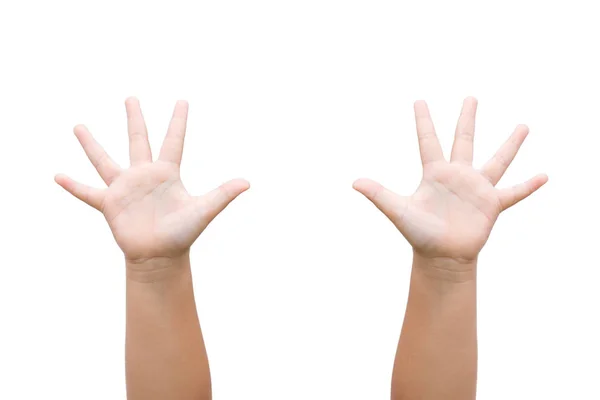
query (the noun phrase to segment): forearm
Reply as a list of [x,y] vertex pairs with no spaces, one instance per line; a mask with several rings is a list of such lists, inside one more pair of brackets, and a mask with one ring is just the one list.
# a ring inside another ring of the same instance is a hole
[[175,261],[169,260],[155,260],[148,263],[127,263],[126,368],[127,392],[129,399],[135,400],[170,399],[192,400],[211,399],[211,390],[209,366],[195,305],[189,256],[186,255]]
[[392,399],[455,400],[475,399],[477,367],[476,296],[476,263],[464,263],[457,266],[455,261],[439,259],[433,261],[425,259],[415,254],[412,271],[408,303],[395,361],[392,382]]

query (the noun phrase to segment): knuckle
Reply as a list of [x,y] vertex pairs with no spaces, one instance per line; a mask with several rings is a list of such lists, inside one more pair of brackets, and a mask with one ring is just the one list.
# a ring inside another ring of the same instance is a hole
[[497,153],[495,156],[496,161],[501,165],[506,168],[509,166],[510,162],[510,161],[507,157],[500,153]]
[[435,137],[436,135],[435,131],[429,130],[428,130],[419,134],[418,137],[419,141],[423,141],[428,140]]
[[474,135],[474,132],[470,130],[461,130],[456,133],[456,137],[462,139],[466,140],[470,140],[473,139]]

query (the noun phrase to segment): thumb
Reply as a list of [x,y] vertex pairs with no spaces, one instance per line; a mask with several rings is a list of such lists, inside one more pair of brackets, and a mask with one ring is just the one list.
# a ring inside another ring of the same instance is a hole
[[202,220],[203,229],[222,211],[238,196],[249,188],[250,186],[249,182],[243,179],[233,179],[223,184],[202,196],[196,198],[197,200],[197,204],[200,210],[199,214],[203,221]]
[[389,190],[380,184],[370,179],[363,178],[356,180],[353,184],[353,188],[362,194],[374,204],[383,214],[387,216],[396,227],[402,232],[404,225],[403,221],[408,203],[407,197],[401,196]]

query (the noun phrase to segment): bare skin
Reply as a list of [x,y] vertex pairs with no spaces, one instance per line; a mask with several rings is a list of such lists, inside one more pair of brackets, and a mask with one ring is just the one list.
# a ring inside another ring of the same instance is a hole
[[153,161],[145,124],[137,98],[128,98],[125,103],[127,111],[131,166],[123,170],[107,154],[83,125],[76,126],[74,132],[90,160],[108,187],[104,189],[93,188],[59,174],[55,178],[56,182],[74,196],[103,213],[117,243],[124,253],[127,276],[127,321],[126,354],[127,393],[129,399],[211,399],[211,392],[209,367],[194,300],[189,255],[190,247],[205,228],[232,200],[250,187],[247,181],[239,179],[233,180],[202,196],[192,196],[186,190],[180,178],[180,165],[182,156],[188,111],[188,103],[184,101],[178,101],[157,161]]
[[495,187],[512,161],[528,133],[527,126],[519,125],[497,153],[479,170],[473,168],[473,141],[477,100],[471,97],[465,99],[457,125],[450,161],[445,161],[426,102],[418,100],[414,105],[417,131],[423,168],[422,181],[412,196],[401,196],[369,179],[359,179],[352,186],[364,195],[388,217],[412,246],[414,256],[408,304],[395,361],[392,382],[392,399],[475,399],[477,371],[476,296],[476,271],[478,254],[487,241],[493,226],[500,213],[529,196],[547,182],[547,175],[539,175],[525,182],[509,188],[499,189]]

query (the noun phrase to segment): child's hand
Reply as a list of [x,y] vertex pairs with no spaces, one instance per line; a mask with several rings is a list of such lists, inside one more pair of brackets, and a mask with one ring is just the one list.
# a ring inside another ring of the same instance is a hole
[[477,101],[473,98],[466,98],[458,123],[450,163],[444,159],[426,103],[422,100],[415,103],[415,116],[423,169],[422,182],[411,197],[399,196],[370,179],[359,179],[354,184],[354,188],[374,203],[395,225],[410,243],[419,255],[428,258],[446,258],[464,263],[474,261],[487,240],[494,223],[501,212],[527,197],[548,181],[546,175],[539,175],[524,183],[505,189],[495,189],[496,185],[512,161],[528,133],[528,128],[523,125],[518,126],[512,135],[491,160],[486,163],[480,171],[472,168],[473,150],[473,139]]
[[117,165],[94,139],[86,128],[80,125],[73,130],[91,162],[107,185],[107,189],[92,188],[77,182],[63,175],[56,175],[55,181],[73,195],[103,213],[118,244],[129,262],[138,263],[160,258],[175,258],[186,253],[194,241],[218,213],[240,194],[249,188],[248,182],[241,180],[231,180],[204,196],[195,197],[188,194],[180,178],[180,164],[182,155],[188,110],[188,104],[182,100],[177,103],[168,131],[157,160],[153,162],[145,124],[138,101],[132,97],[126,101],[128,121],[131,167],[124,170]]

